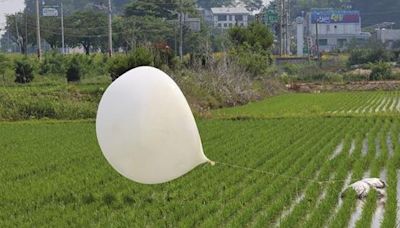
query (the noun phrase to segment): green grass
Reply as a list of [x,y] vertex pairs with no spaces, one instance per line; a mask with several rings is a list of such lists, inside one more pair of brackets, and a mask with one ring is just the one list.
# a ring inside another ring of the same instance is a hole
[[[311,116],[318,117],[344,116],[357,117],[380,116],[396,116],[400,114],[400,92],[396,91],[388,92],[379,91],[377,92],[347,92],[312,94],[286,94],[274,97],[268,98],[263,101],[251,103],[247,105],[238,107],[219,109],[211,111],[211,118],[226,119],[267,118],[296,117],[307,117]],[[55,119],[94,119],[96,114],[98,102],[108,85],[108,83],[97,83],[65,84],[43,84],[0,87],[0,121],[5,120]],[[191,105],[196,106],[196,100]]]
[[400,114],[400,93],[397,91],[385,92],[381,91],[373,92],[344,92],[332,93],[310,94],[306,93],[300,94],[286,94],[279,96],[268,98],[263,101],[251,103],[240,107],[230,108],[226,108],[213,111],[213,117],[218,118],[251,117],[256,118],[285,117],[320,116],[375,116],[379,115],[388,116],[395,116]]
[[84,85],[71,85],[43,86],[37,85],[6,87],[0,87],[0,120],[18,120],[41,119],[92,119],[95,117],[98,103],[107,85],[102,86],[98,85],[82,84]]
[[[86,116],[89,120],[67,120],[82,118],[72,111],[56,112],[55,120],[33,120],[21,122],[0,122],[0,227],[82,226],[187,227],[275,227],[346,227],[357,205],[355,197],[346,197],[340,205],[339,196],[344,186],[344,180],[350,177],[352,182],[358,180],[368,171],[374,176],[379,177],[383,170],[387,171],[388,194],[382,221],[382,227],[394,227],[396,223],[397,205],[397,172],[400,166],[400,118],[396,115],[399,92],[356,92],[358,93],[288,94],[238,108],[217,110],[210,119],[197,119],[205,152],[211,160],[251,168],[260,171],[252,171],[230,167],[222,164],[200,166],[181,178],[161,185],[143,185],[132,182],[115,172],[103,157],[96,140],[93,114]],[[19,100],[20,94],[30,94],[30,102],[43,99],[51,111],[67,105],[66,110],[73,110],[76,103],[76,112],[84,109],[86,101],[89,105],[87,110],[95,110],[100,91],[96,86],[64,86],[44,89],[39,86],[29,87],[16,87],[6,91],[3,87],[0,92],[9,105]],[[376,195],[370,194],[355,225],[359,227],[369,226],[378,207]],[[368,149],[364,151],[364,141],[368,142]],[[315,113],[308,107],[317,107]],[[2,102],[0,107],[8,107]],[[71,96],[75,99],[68,103]],[[20,111],[20,116],[27,112]]]

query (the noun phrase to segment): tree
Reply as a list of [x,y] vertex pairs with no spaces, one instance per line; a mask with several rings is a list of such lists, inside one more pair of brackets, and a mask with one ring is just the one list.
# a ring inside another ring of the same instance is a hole
[[[161,1],[150,1],[152,2],[135,1],[126,6],[125,9],[124,15],[128,17],[131,16],[136,16],[141,17],[145,16],[160,17],[167,17],[167,18],[171,16],[170,14],[172,14],[167,9],[172,8],[171,5],[166,5],[166,8],[164,8],[160,5]],[[170,3],[173,4],[175,3]]]
[[[178,18],[179,12],[187,14],[193,14],[195,11],[195,2],[192,0],[182,0],[182,3],[178,0],[155,0],[150,2],[138,1],[130,3],[125,9],[124,16],[116,19],[114,23],[114,31],[119,34],[116,38],[118,45],[126,50],[134,49],[135,46],[146,45],[150,44],[154,45],[165,44],[169,47],[173,46],[174,41],[177,37],[178,29]],[[190,32],[184,28],[184,37]]]
[[229,40],[233,43],[233,47],[230,51],[230,57],[235,61],[237,65],[249,72],[255,77],[261,75],[265,73],[268,67],[272,62],[270,50],[272,46],[273,42],[273,35],[264,24],[256,22],[250,24],[247,28],[241,27],[236,26],[228,31]]
[[23,58],[25,59],[17,60],[15,62],[15,78],[16,76],[15,82],[23,84],[28,83],[32,81],[34,77],[33,70],[34,72],[34,67],[27,57]]
[[82,76],[82,68],[81,64],[76,56],[74,56],[70,61],[67,69],[66,76],[68,82],[79,82]]
[[145,45],[149,43],[155,43],[168,41],[173,39],[173,29],[172,25],[163,19],[151,16],[130,16],[126,17],[117,18],[114,22],[115,41],[117,47],[121,47],[127,51],[133,49],[138,46]]
[[41,35],[44,40],[49,44],[52,49],[54,49],[62,46],[61,37],[61,25],[60,18],[56,17],[42,17],[41,20]]
[[245,6],[246,4],[246,9],[250,11],[253,11],[261,9],[263,6],[263,1],[261,0],[244,0]]
[[228,33],[230,39],[234,45],[239,46],[247,44],[251,47],[260,47],[265,50],[268,50],[272,46],[273,42],[273,35],[265,25],[261,23],[254,22],[250,24],[247,28],[237,26],[229,30]]
[[400,50],[400,40],[396,40],[398,41],[394,41],[392,45],[392,48],[395,50]]
[[370,41],[364,44],[360,44],[355,41],[352,41],[349,46],[349,48],[350,56],[348,61],[348,65],[352,65],[383,62],[391,61],[393,57],[394,57],[392,53],[386,49],[385,45],[379,41],[374,40],[370,40]]
[[6,16],[6,30],[10,35],[10,39],[17,44],[22,54],[26,54],[28,45],[36,44],[36,29],[35,31],[36,25],[32,23],[35,21],[35,16],[20,12]]
[[85,53],[88,54],[90,53],[90,49],[98,49],[106,46],[107,38],[107,17],[105,12],[84,11],[79,11],[67,17],[65,21],[66,26],[65,31],[65,40],[68,45],[72,47],[76,47],[80,45],[85,49]]
[[202,7],[202,8],[209,9],[213,7],[218,7],[231,5],[234,1],[235,0],[197,0],[198,5]]
[[203,55],[207,53],[211,50],[211,41],[210,32],[207,27],[203,25],[201,28],[200,32],[191,32],[188,28],[185,32],[188,34],[185,37],[185,44],[186,42],[185,48],[186,52]]
[[140,1],[136,1],[131,3],[127,5],[125,9],[124,16],[128,17],[131,16],[150,16],[154,17],[163,18],[167,20],[172,20],[177,18],[178,13],[182,12],[185,13],[196,13],[196,2],[193,0],[154,0],[148,2]]
[[370,80],[387,80],[392,78],[392,69],[390,64],[385,62],[379,62],[372,64],[372,63],[370,64],[371,72],[370,76]]

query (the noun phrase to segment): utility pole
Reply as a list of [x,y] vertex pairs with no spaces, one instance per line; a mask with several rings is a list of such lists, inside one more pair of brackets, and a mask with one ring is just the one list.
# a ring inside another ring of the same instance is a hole
[[318,27],[319,23],[319,19],[317,19],[316,22],[316,41],[315,39],[317,51],[317,57],[319,63],[320,60],[320,55],[319,40],[319,29]]
[[287,0],[286,8],[285,13],[286,11],[286,32],[285,30],[286,38],[286,54],[289,55],[290,53],[290,34],[289,30],[290,18],[290,0]]
[[290,14],[289,10],[290,6],[290,0],[279,0],[280,24],[280,55],[286,55],[290,53],[290,43],[289,30]]
[[40,19],[39,4],[39,0],[36,0],[36,20],[37,36],[37,45],[38,47],[37,52],[38,58],[40,61],[41,57],[41,44],[40,27]]
[[178,47],[177,42],[178,44],[177,39],[177,28],[178,24],[175,20],[173,23],[175,24],[173,24],[174,30],[174,53],[177,57],[178,53]]
[[180,60],[182,63],[183,59],[183,16],[184,18],[182,7],[182,0],[180,0],[180,11],[179,15],[180,31],[180,43],[179,48]]
[[27,19],[28,21],[27,15],[27,11],[25,8],[25,55],[29,54],[28,53],[28,30]]
[[112,15],[111,0],[108,0],[108,27],[109,33],[108,37],[109,49],[109,57],[111,57],[113,53],[112,40]]
[[286,56],[287,53],[286,52],[287,48],[286,47],[287,41],[286,43],[287,35],[287,27],[286,18],[287,20],[286,11],[286,0],[282,0],[283,4],[283,10],[282,15],[283,13],[283,41],[282,39],[283,45],[283,54]]
[[283,33],[283,25],[284,21],[283,18],[284,4],[284,0],[280,0],[279,3],[280,21],[279,25],[280,23],[280,55],[281,57],[284,53],[283,48],[284,50],[284,44],[283,40],[284,42]]
[[62,54],[65,54],[65,44],[64,29],[64,23],[63,8],[63,4],[61,1],[60,5],[61,21],[61,27],[62,43]]

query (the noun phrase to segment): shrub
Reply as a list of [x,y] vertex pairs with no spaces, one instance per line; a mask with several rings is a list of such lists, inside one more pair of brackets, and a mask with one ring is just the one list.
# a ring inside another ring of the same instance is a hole
[[362,81],[369,80],[369,74],[368,76],[361,74],[353,73],[349,72],[351,73],[344,73],[343,76],[343,80],[349,82]]
[[34,76],[34,67],[32,63],[26,58],[23,59],[15,61],[15,75],[16,77],[15,82],[18,83],[22,83],[22,84],[31,82],[33,80]]
[[247,27],[240,27],[236,26],[228,30],[228,36],[232,43],[236,46],[248,45],[254,48],[259,48],[259,50],[268,50],[272,46],[273,42],[273,36],[269,29],[261,23],[253,22]]
[[233,60],[233,64],[236,64],[249,73],[254,77],[265,74],[265,73],[271,64],[272,60],[270,53],[267,51],[263,51],[259,45],[255,45],[259,47],[254,49],[247,45],[243,45],[231,50],[229,57]]
[[331,72],[327,72],[325,75],[325,81],[332,82],[336,82],[336,83],[340,82],[339,83],[344,81],[344,79],[343,75],[336,73]]
[[392,54],[383,47],[377,47],[373,48],[357,48],[350,50],[350,56],[348,61],[348,65],[355,65],[371,63],[375,63],[383,61],[390,61],[392,57]]
[[303,67],[304,69],[305,64],[295,64],[289,63],[285,63],[282,66],[282,70],[283,68],[284,72],[292,76],[295,75],[296,75],[300,72]]
[[154,65],[154,58],[152,53],[148,49],[144,48],[138,48],[132,52],[127,55],[120,55],[114,56],[112,60],[110,62],[108,68],[110,75],[110,76],[113,81],[115,80],[124,73],[133,68],[140,66],[150,66]]
[[110,60],[108,68],[109,70],[110,76],[112,80],[113,81],[128,70],[129,70],[130,67],[128,63],[128,57],[124,55],[117,55],[119,56],[115,56]]
[[385,80],[392,79],[392,74],[391,65],[387,63],[383,62],[377,62],[379,63],[372,64],[370,65],[371,69],[370,80]]
[[1,54],[0,55],[0,75],[2,78],[3,82],[5,82],[5,75],[8,68],[10,67],[9,60],[5,55]]
[[46,53],[43,60],[40,65],[39,72],[39,74],[43,75],[46,74],[64,74],[65,72],[65,64],[66,58],[62,55],[58,53],[54,52],[52,52],[48,54]]
[[[287,63],[283,65],[283,71],[290,77],[291,81],[299,81],[306,82],[323,81],[336,82],[342,80],[341,76],[333,73],[326,72],[319,67],[316,62],[305,62],[307,63],[295,64]],[[288,79],[282,78],[282,80],[286,80]]]
[[82,74],[82,67],[78,59],[79,58],[73,57],[70,62],[68,67],[66,75],[68,83],[69,82],[75,82],[80,81]]

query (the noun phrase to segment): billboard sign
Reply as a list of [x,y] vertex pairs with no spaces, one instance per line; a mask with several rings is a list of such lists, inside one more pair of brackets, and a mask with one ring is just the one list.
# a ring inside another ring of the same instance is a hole
[[58,10],[55,8],[45,7],[47,8],[43,8],[43,16],[54,17],[58,17]]
[[311,13],[311,23],[314,24],[318,22],[318,23],[322,24],[341,23],[359,23],[360,21],[360,13],[359,11],[347,10],[313,10]]

